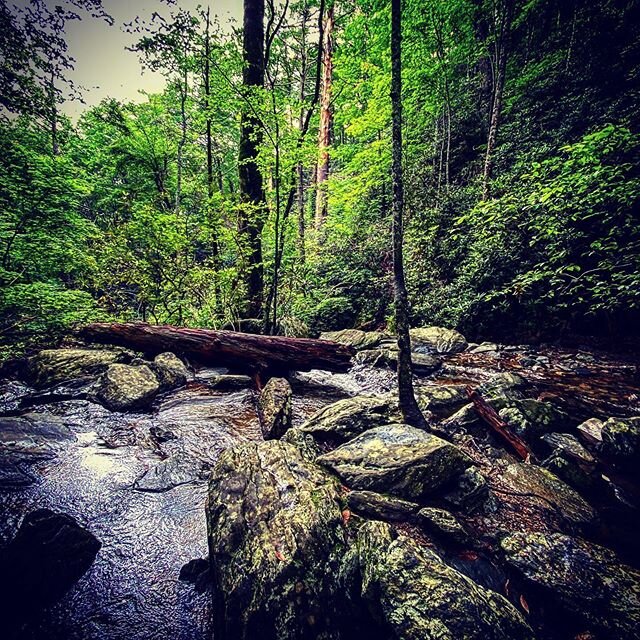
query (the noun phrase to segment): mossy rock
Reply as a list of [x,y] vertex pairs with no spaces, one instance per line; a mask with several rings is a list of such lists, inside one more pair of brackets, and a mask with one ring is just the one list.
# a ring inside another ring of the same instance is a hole
[[397,399],[393,396],[388,394],[377,396],[358,396],[341,400],[325,407],[315,414],[301,427],[302,431],[313,434],[315,438],[342,442],[350,439],[371,428],[399,420],[401,416],[398,406]]
[[291,426],[292,416],[292,390],[288,381],[284,378],[273,377],[267,383],[259,395],[258,406],[264,439],[277,439],[283,436]]
[[329,468],[337,474],[349,488],[387,493],[410,500],[419,500],[436,491],[472,464],[471,459],[458,447],[432,434],[405,424],[396,423],[373,428],[334,450],[319,457],[316,462]]
[[640,572],[622,563],[612,551],[584,540],[557,533],[515,533],[504,538],[501,543],[507,562],[531,582],[547,593],[549,599],[585,624],[604,635],[598,637],[622,640],[640,639]]
[[[355,548],[345,560],[345,590],[351,602],[361,598],[367,607],[362,616],[371,616],[370,628],[375,637],[383,637],[390,640],[533,640],[532,631],[519,612],[502,596],[481,586],[448,565],[433,551],[404,535],[396,535],[389,524],[372,521],[364,524],[359,530]],[[385,628],[384,636],[375,636],[375,629]]]
[[611,418],[604,423],[602,430],[602,453],[625,470],[632,470],[639,474],[638,465],[640,461],[640,416],[635,418],[623,419]]
[[211,475],[207,506],[208,535],[215,610],[215,636],[231,640],[318,638],[327,640],[339,638],[342,598],[336,578],[346,543],[337,481],[319,467],[304,459],[296,447],[276,440],[259,443],[247,443],[226,451],[220,457]]
[[463,352],[467,346],[467,342],[464,336],[457,331],[441,327],[433,326],[415,328],[410,330],[411,345],[412,350],[421,353],[433,353],[448,354]]
[[354,347],[357,351],[373,349],[378,346],[386,337],[384,333],[372,331],[369,332],[355,329],[345,329],[337,331],[324,332],[320,335],[320,339],[336,342]]
[[98,382],[96,390],[96,395],[98,399],[104,406],[113,411],[124,411],[145,409],[151,404],[160,388],[158,380],[152,370],[146,365],[139,365],[135,366],[120,364],[114,364],[109,366]]

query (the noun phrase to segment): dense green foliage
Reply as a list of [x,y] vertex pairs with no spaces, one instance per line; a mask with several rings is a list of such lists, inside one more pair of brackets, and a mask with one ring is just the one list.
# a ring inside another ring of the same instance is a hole
[[[268,7],[266,22],[268,63],[264,90],[243,90],[239,32],[224,30],[204,12],[193,15],[181,10],[137,28],[139,62],[166,75],[166,91],[130,105],[111,100],[87,109],[77,123],[68,122],[58,111],[65,65],[64,20],[49,27],[44,14],[30,23],[0,0],[3,108],[0,137],[0,329],[4,342],[53,335],[77,322],[105,317],[217,327],[244,315],[247,245],[238,225],[240,213],[237,158],[241,109],[250,109],[262,122],[261,168],[267,200],[262,238],[268,315],[303,319],[313,331],[359,325],[382,326],[391,319],[390,169],[390,6],[383,0],[337,0],[333,87],[333,143],[330,148],[329,213],[322,230],[313,230],[318,119],[316,84],[319,2],[308,0]],[[640,66],[640,3],[630,0],[432,0],[405,0],[403,65],[407,214],[406,251],[408,283],[415,322],[457,326],[474,337],[632,330],[640,308],[640,140],[637,115]],[[70,2],[71,7],[104,18],[99,2]],[[207,129],[211,130],[211,166],[207,166]],[[496,75],[504,62],[503,91]],[[492,125],[497,136],[486,154]],[[55,29],[55,40],[46,40],[47,30]],[[300,123],[310,116],[307,133]]]

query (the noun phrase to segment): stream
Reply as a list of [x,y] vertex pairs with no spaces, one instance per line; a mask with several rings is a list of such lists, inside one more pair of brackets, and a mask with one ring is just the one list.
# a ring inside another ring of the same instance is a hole
[[[101,548],[92,567],[60,601],[24,626],[19,637],[32,640],[203,639],[211,637],[210,594],[198,592],[192,584],[178,580],[181,567],[192,559],[207,557],[205,505],[208,472],[222,451],[240,442],[263,439],[255,408],[256,394],[240,376],[222,389],[216,382],[222,371],[202,368],[186,386],[157,399],[150,413],[118,414],[86,400],[69,400],[36,405],[27,410],[37,421],[45,419],[64,427],[65,435],[50,446],[37,441],[23,443],[21,450],[28,465],[29,481],[8,483],[0,476],[0,546],[11,539],[25,513],[41,507],[69,514],[101,540]],[[552,399],[584,417],[640,414],[640,385],[637,362],[632,358],[585,351],[550,349],[533,351],[525,347],[464,353],[447,357],[441,370],[417,384],[479,384],[501,370],[515,371],[534,384],[541,396]],[[392,371],[357,364],[348,374],[333,374],[317,371],[295,375],[292,381],[294,425],[298,425],[324,405],[351,395],[391,391],[396,380]],[[19,382],[9,381],[0,384],[0,397],[6,415],[18,415],[17,400],[34,392]],[[0,445],[13,446],[10,434]]]

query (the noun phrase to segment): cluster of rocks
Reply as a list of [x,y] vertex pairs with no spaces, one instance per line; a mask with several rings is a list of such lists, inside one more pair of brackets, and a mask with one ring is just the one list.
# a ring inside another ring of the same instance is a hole
[[[291,390],[285,379],[270,380],[259,401],[266,442],[242,444],[223,453],[211,475],[207,507],[211,577],[218,636],[222,638],[349,638],[360,632],[379,639],[457,638],[640,638],[640,573],[603,544],[603,518],[614,507],[633,519],[633,512],[604,473],[604,463],[628,471],[631,460],[638,460],[638,419],[578,422],[550,402],[531,397],[524,379],[504,372],[480,386],[479,392],[535,453],[530,461],[518,462],[482,422],[462,385],[418,385],[417,396],[430,425],[425,431],[403,423],[394,395],[356,396],[334,402],[297,427],[291,427]],[[389,365],[393,346],[384,334],[347,330],[322,336],[356,346],[360,362]],[[412,333],[413,347],[433,359],[446,350],[465,350],[466,341],[456,333],[430,329]]]

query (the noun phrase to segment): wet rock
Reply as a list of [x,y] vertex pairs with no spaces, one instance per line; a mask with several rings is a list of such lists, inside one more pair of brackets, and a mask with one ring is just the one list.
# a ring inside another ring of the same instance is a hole
[[228,639],[336,638],[340,620],[338,609],[342,599],[336,578],[345,543],[344,531],[337,482],[319,467],[305,460],[294,446],[276,440],[259,443],[247,443],[224,452],[215,467],[210,480],[207,508],[208,535],[215,611],[215,636]]
[[299,450],[303,458],[313,463],[321,453],[321,448],[311,434],[303,431],[297,427],[289,428],[281,439],[281,440],[294,446]]
[[506,406],[510,401],[519,400],[524,398],[523,391],[527,383],[522,377],[516,374],[508,372],[504,372],[495,375],[489,380],[479,386],[477,390],[479,394],[494,406],[498,410]]
[[114,364],[109,366],[98,382],[96,391],[97,397],[104,406],[113,411],[124,411],[144,409],[150,405],[160,388],[158,380],[151,369],[145,365],[133,366],[121,364]]
[[583,497],[568,485],[548,470],[533,464],[516,463],[509,466],[502,477],[514,491],[521,493],[526,497],[538,499],[542,507],[551,511],[573,525],[587,525],[593,523],[597,517],[595,511]]
[[568,458],[576,461],[581,464],[591,467],[595,464],[595,459],[587,449],[583,447],[574,435],[566,433],[550,433],[542,436],[541,440],[547,445],[550,450],[559,452]]
[[534,442],[540,437],[547,433],[566,428],[569,422],[569,417],[550,403],[527,398],[519,400],[510,400],[508,406],[499,410],[499,414],[518,436],[530,442]]
[[189,372],[184,363],[174,354],[170,352],[166,352],[156,356],[150,366],[154,373],[163,390],[173,389],[185,385],[189,377]]
[[604,485],[601,476],[594,472],[595,465],[585,465],[561,450],[555,450],[546,459],[541,462],[541,466],[549,471],[568,484],[581,491],[584,491],[588,493],[600,488],[604,490]]
[[371,349],[377,347],[386,336],[382,333],[373,331],[363,331],[355,329],[343,329],[345,330],[325,332],[320,335],[320,339],[336,342],[354,347],[357,351]]
[[[356,364],[365,364],[374,367],[388,367],[393,369],[397,369],[398,353],[397,348],[390,348],[386,349],[370,349],[359,351],[355,357]],[[414,352],[412,355],[412,368],[415,375],[428,375],[438,370],[442,365],[442,360],[435,356],[427,354]]]
[[90,376],[94,377],[102,373],[112,364],[129,360],[133,354],[121,349],[51,349],[41,351],[30,359],[28,367],[30,375],[38,386],[47,386],[73,379]]
[[261,423],[263,435],[265,439],[277,439],[283,436],[291,426],[292,416],[292,390],[288,381],[284,378],[275,378],[269,380],[261,392],[258,401],[258,407]]
[[392,395],[382,395],[380,396],[358,396],[341,400],[325,407],[315,414],[301,427],[302,431],[313,434],[315,438],[343,441],[354,437],[369,429],[401,419],[397,401]]
[[59,600],[92,565],[101,545],[94,535],[82,527],[70,516],[45,509],[40,509],[26,514],[13,540],[0,553],[0,616],[6,629],[7,621],[19,622],[34,612]]
[[134,488],[140,491],[149,492],[164,492],[184,484],[189,484],[205,478],[201,462],[183,453],[178,452],[152,466],[134,483]]
[[158,444],[161,444],[173,440],[175,440],[177,436],[173,432],[158,425],[153,425],[149,428],[149,432],[154,441]]
[[433,352],[445,354],[450,353],[459,353],[465,350],[467,346],[467,342],[463,335],[454,330],[441,327],[429,326],[430,327],[415,328],[410,330],[410,335],[412,347],[412,351],[420,353],[433,353]]
[[466,531],[454,515],[443,509],[427,507],[421,509],[418,513],[418,519],[421,525],[430,532],[451,540],[460,544],[464,544],[469,541],[469,537]]
[[603,633],[603,637],[622,640],[640,638],[640,572],[621,563],[612,551],[584,540],[560,534],[518,533],[507,536],[501,543],[508,563],[530,581],[545,591],[553,601],[590,627]]
[[419,500],[434,492],[471,464],[470,458],[458,447],[436,436],[405,424],[391,424],[371,429],[336,449],[319,457],[317,462],[331,469],[352,489],[370,490],[393,494],[411,500]]
[[357,352],[354,358],[355,364],[367,365],[373,367],[384,367],[389,366],[389,351],[382,349],[365,349]]
[[470,467],[457,477],[452,488],[444,495],[444,499],[450,504],[460,509],[470,513],[477,509],[486,501],[489,496],[489,487],[485,478],[475,467]]
[[493,355],[497,355],[501,348],[498,344],[491,342],[486,341],[472,347],[467,349],[470,353],[479,354],[483,353]]
[[601,448],[603,455],[613,461],[623,469],[638,472],[637,466],[640,461],[640,417],[626,419],[610,418],[604,424],[602,430],[602,443]]
[[411,519],[419,510],[421,506],[416,503],[407,501],[399,498],[370,491],[351,491],[347,497],[347,503],[350,509],[364,516],[381,520],[390,521],[405,521]]
[[13,417],[0,417],[0,453],[4,453],[13,457],[42,457],[47,458],[55,456],[67,441],[76,439],[73,433],[60,417],[47,413],[26,413],[21,416]]
[[246,388],[252,384],[251,376],[239,374],[221,374],[211,381],[212,388],[218,391],[228,391]]
[[602,431],[604,424],[602,421],[596,418],[590,418],[579,425],[577,428],[578,435],[582,438],[585,443],[594,446],[599,446],[602,442]]
[[21,407],[21,400],[26,397],[32,394],[33,390],[25,384],[15,380],[8,380],[0,382],[0,413],[5,413],[15,411]]
[[13,459],[9,456],[0,455],[0,489],[8,491],[21,490],[37,481],[35,475],[28,470],[27,466]]
[[477,424],[480,420],[479,416],[473,404],[469,403],[462,407],[452,415],[443,420],[439,425],[442,430],[447,433],[456,433],[470,426]]
[[428,386],[421,386],[416,389],[416,399],[421,410],[436,413],[452,413],[468,402],[468,397],[465,387],[460,385],[430,385]]
[[390,526],[380,522],[367,522],[360,528],[354,550],[345,561],[346,591],[353,601],[360,597],[367,605],[367,614],[372,617],[370,631],[385,629],[384,638],[402,640],[442,639],[479,640],[533,639],[533,633],[518,611],[502,596],[480,586],[448,565],[434,552],[403,535],[395,536]]
[[202,593],[208,589],[210,579],[209,562],[207,559],[198,558],[190,561],[186,564],[182,566],[179,575],[179,580],[189,583],[194,585],[197,592]]

